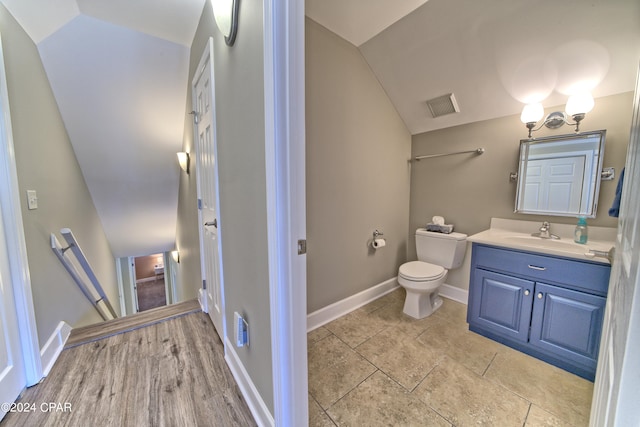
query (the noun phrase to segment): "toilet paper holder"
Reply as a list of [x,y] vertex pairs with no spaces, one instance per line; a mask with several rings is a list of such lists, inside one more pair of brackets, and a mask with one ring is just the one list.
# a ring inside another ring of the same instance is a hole
[[373,233],[373,238],[371,242],[371,246],[375,249],[383,248],[386,244],[386,240],[380,237],[381,235],[382,237],[383,233],[376,229]]

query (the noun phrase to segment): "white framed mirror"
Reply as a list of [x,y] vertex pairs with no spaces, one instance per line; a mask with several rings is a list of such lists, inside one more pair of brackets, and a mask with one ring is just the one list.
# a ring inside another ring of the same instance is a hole
[[604,152],[606,129],[576,134],[554,136],[520,141],[520,155],[515,209],[516,213],[594,218],[596,214]]

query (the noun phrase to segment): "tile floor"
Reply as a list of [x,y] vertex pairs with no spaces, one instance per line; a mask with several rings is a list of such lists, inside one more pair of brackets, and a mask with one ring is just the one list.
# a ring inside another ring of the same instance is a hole
[[466,306],[445,298],[442,308],[426,319],[416,320],[403,314],[404,289],[397,290],[308,334],[309,394],[310,426],[465,426],[474,425],[497,426],[588,426],[593,383],[469,331],[466,321]]

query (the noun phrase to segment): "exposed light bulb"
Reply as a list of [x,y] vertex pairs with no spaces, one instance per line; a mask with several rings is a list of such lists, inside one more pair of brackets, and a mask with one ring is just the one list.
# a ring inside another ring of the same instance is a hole
[[576,94],[569,97],[565,109],[566,113],[570,116],[573,116],[579,114],[585,114],[589,112],[593,109],[594,105],[594,100],[591,94],[587,92],[584,93]]
[[544,113],[544,109],[541,103],[533,103],[525,105],[522,111],[520,118],[523,123],[535,123],[543,117]]
[[211,5],[214,15],[215,21],[218,27],[221,32],[225,37],[229,36],[231,30],[232,18],[231,16],[232,12],[232,0],[212,0]]

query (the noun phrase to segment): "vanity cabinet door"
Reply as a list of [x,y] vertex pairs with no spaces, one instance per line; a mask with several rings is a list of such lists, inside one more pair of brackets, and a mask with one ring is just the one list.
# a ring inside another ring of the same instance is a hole
[[595,370],[601,333],[603,316],[606,299],[602,297],[540,283],[536,283],[530,342],[534,346],[564,359],[578,363],[584,367]]
[[527,342],[531,317],[534,282],[477,268],[473,271],[474,296],[471,302],[469,321],[484,329],[509,338],[523,342]]

